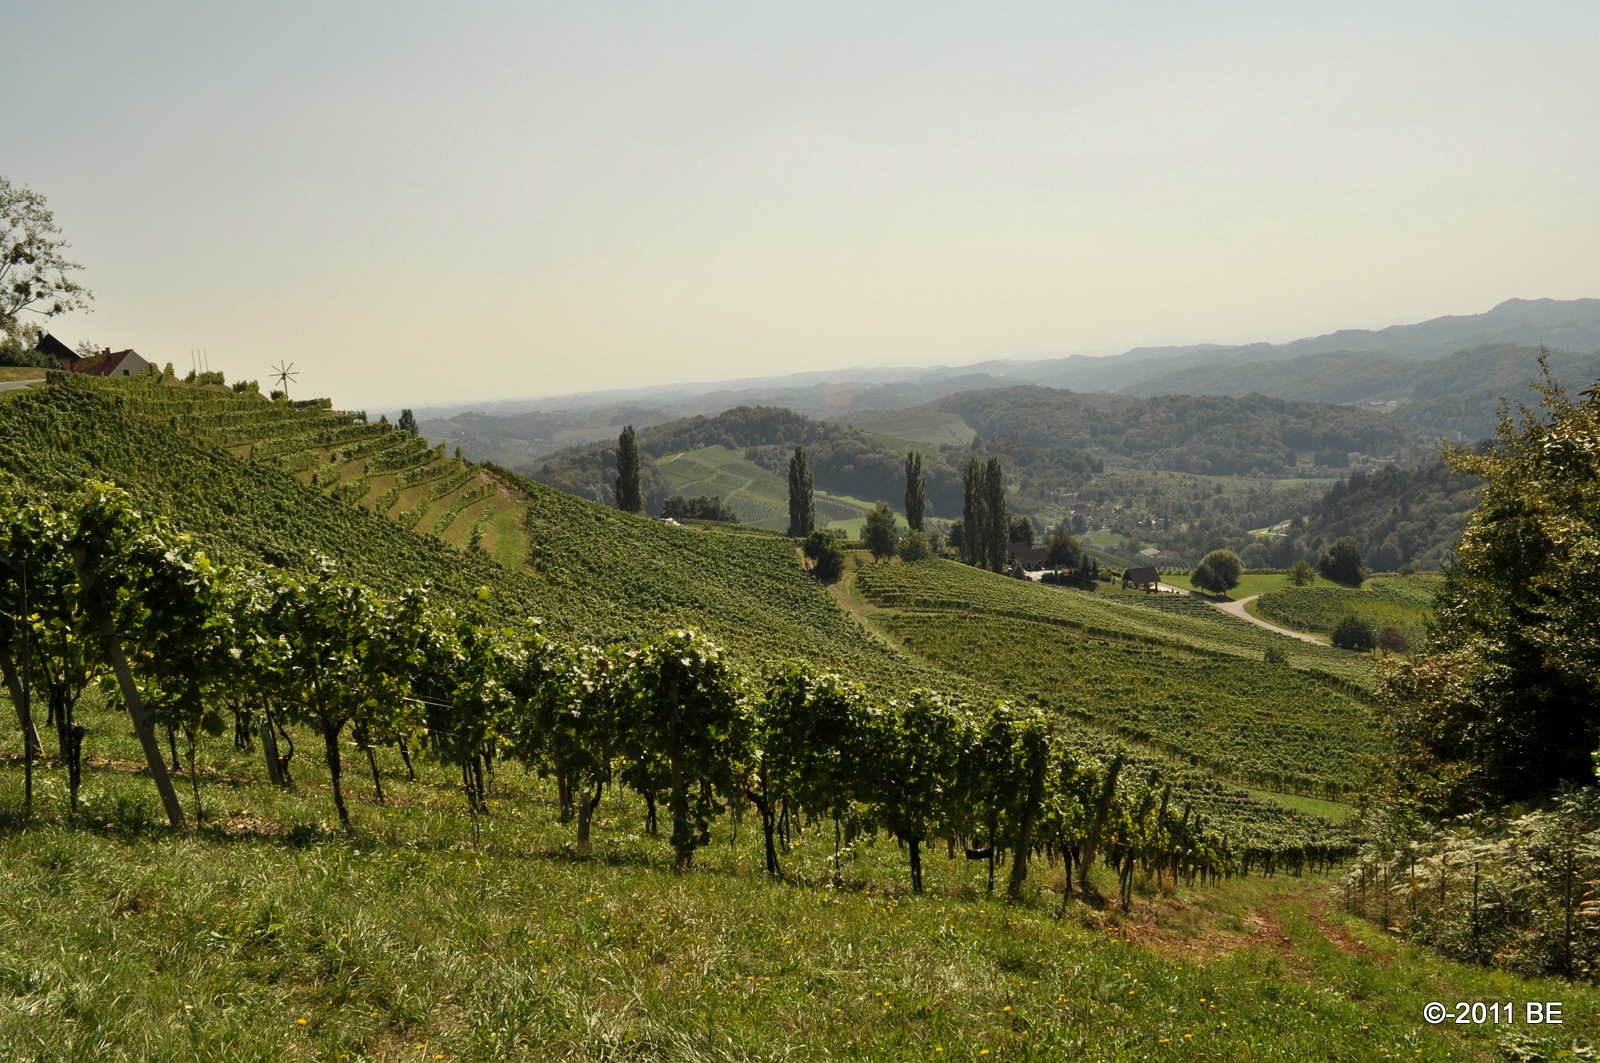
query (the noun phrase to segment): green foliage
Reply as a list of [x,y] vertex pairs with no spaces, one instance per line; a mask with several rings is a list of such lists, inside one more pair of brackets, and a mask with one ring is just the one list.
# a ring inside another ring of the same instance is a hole
[[[1587,884],[1600,877],[1600,791],[1589,786],[1564,792],[1547,807],[1512,818],[1470,816],[1435,826],[1390,808],[1369,815],[1370,838],[1345,880],[1356,911],[1374,921],[1403,922],[1407,936],[1455,958],[1529,976],[1558,975],[1595,982],[1600,976],[1600,941],[1588,929]],[[1405,898],[1391,895],[1399,883],[1405,883]]]
[[640,476],[640,457],[633,425],[627,425],[618,438],[616,456],[617,476],[615,494],[617,508],[624,512],[637,514],[643,512],[644,506]]
[[807,538],[803,548],[805,556],[811,561],[811,571],[817,580],[824,583],[831,583],[837,581],[843,573],[844,557],[839,547],[837,537],[825,530],[817,530],[812,532]]
[[909,847],[911,890],[922,892],[921,844],[937,830],[950,827],[961,809],[958,785],[963,744],[961,722],[939,695],[927,690],[914,690],[906,697],[868,715],[862,740],[868,751],[862,794],[874,819]]
[[740,522],[739,514],[718,495],[707,495],[690,498],[675,494],[664,501],[661,513],[662,517],[680,520],[705,520],[736,524]]
[[679,629],[631,654],[623,694],[631,709],[630,729],[636,736],[631,744],[636,765],[647,770],[653,762],[665,767],[670,788],[671,841],[679,870],[690,866],[695,849],[710,842],[710,819],[723,809],[716,797],[726,799],[736,792],[747,740],[742,706],[743,684],[720,651],[694,631]]
[[815,510],[813,496],[813,480],[808,465],[804,447],[796,446],[789,463],[788,483],[789,523],[787,534],[791,537],[805,537],[810,535],[815,525]]
[[902,561],[910,563],[929,560],[935,556],[929,537],[921,531],[911,530],[900,538],[896,552]]
[[1053,569],[1070,569],[1078,567],[1083,558],[1082,548],[1077,540],[1065,526],[1057,526],[1046,538],[1047,562]]
[[1239,557],[1230,550],[1216,550],[1206,555],[1190,576],[1190,580],[1196,587],[1214,594],[1222,594],[1238,585],[1243,570]]
[[63,254],[69,245],[63,238],[43,195],[24,186],[14,187],[8,179],[0,175],[0,326],[9,331],[23,311],[47,318],[86,307],[94,295],[69,276],[83,267]]
[[[1206,655],[1224,655],[1259,662],[1265,647],[1285,645],[1285,638],[1183,595],[1128,593],[1086,593],[1008,579],[947,561],[914,566],[877,566],[858,574],[855,585],[877,604],[907,608],[944,610],[1041,622],[1092,635],[1159,646]],[[1328,648],[1297,641],[1287,648],[1295,668],[1364,684],[1371,674],[1367,665]]]
[[1293,629],[1323,634],[1329,634],[1342,617],[1353,614],[1368,622],[1375,629],[1394,628],[1409,641],[1421,641],[1433,619],[1433,594],[1443,583],[1438,576],[1419,575],[1408,577],[1373,577],[1359,590],[1342,587],[1294,587],[1261,595],[1253,606],[1264,619]]
[[1014,619],[908,612],[874,615],[874,622],[939,666],[1004,691],[1008,697],[1032,703],[1198,763],[1223,776],[1247,784],[1337,799],[1360,789],[1367,776],[1364,761],[1383,749],[1374,736],[1374,714],[1360,701],[1327,688],[1289,668],[1264,666],[1262,653],[1253,658],[1196,658],[1161,649],[1088,638],[1050,625]]
[[887,504],[878,502],[868,515],[862,533],[862,540],[876,560],[881,561],[895,554],[899,538],[897,517]]
[[1095,447],[1154,469],[1214,475],[1247,475],[1256,470],[1271,476],[1292,475],[1300,452],[1329,448],[1377,454],[1392,453],[1407,441],[1408,433],[1384,415],[1347,407],[1267,398],[1257,394],[1238,397],[1167,395],[1145,399],[1112,394],[1081,395],[1066,391],[1031,386],[959,393],[936,401],[933,408],[959,414],[984,437],[1004,434],[1038,446]]
[[1334,582],[1359,587],[1366,574],[1359,545],[1353,537],[1347,536],[1334,541],[1322,555],[1318,563],[1319,572],[1326,578]]
[[905,464],[906,486],[904,500],[908,526],[911,531],[922,532],[924,515],[927,503],[926,494],[926,478],[923,473],[921,454],[913,451],[907,453]]
[[1600,739],[1594,680],[1600,660],[1600,566],[1594,546],[1600,513],[1591,485],[1600,470],[1600,449],[1594,442],[1600,422],[1600,390],[1590,389],[1575,400],[1547,376],[1540,384],[1540,409],[1503,412],[1492,445],[1477,452],[1454,448],[1447,456],[1456,471],[1482,479],[1481,504],[1468,523],[1438,599],[1439,631],[1425,654],[1388,672],[1384,689],[1395,708],[1397,729],[1406,746],[1399,773],[1402,792],[1436,811],[1457,812],[1546,793],[1562,782],[1589,784],[1594,778],[1592,753]]
[[1372,651],[1376,645],[1376,634],[1369,620],[1354,614],[1346,614],[1335,623],[1330,634],[1330,641],[1336,648],[1366,653]]
[[1006,505],[1004,474],[999,458],[991,458],[986,462],[975,457],[968,460],[963,470],[962,548],[969,565],[998,572],[1003,570],[1009,557],[1008,549],[1010,520]]
[[1296,561],[1290,568],[1287,573],[1289,581],[1296,587],[1307,587],[1315,581],[1315,573],[1310,563],[1303,558]]
[[1307,535],[1333,540],[1347,536],[1353,539],[1374,572],[1393,572],[1401,565],[1419,561],[1434,567],[1449,554],[1477,503],[1477,491],[1483,480],[1462,473],[1442,461],[1430,461],[1417,467],[1387,466],[1376,472],[1360,472],[1331,486],[1307,524]]

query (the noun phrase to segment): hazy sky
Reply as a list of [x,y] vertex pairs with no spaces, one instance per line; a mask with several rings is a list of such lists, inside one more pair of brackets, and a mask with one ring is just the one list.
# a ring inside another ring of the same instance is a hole
[[189,349],[203,347],[230,377],[260,377],[281,356],[301,368],[300,395],[328,394],[341,406],[377,408],[859,365],[943,364],[1188,342],[1267,340],[1483,311],[1504,298],[1600,296],[1600,3],[938,4],[934,3],[214,4],[12,3],[0,42],[1,174],[47,195],[97,296],[94,313],[58,320],[57,335],[127,347],[187,371]]

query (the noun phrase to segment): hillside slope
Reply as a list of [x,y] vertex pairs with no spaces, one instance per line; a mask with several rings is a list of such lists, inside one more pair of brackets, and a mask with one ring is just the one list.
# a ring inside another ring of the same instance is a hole
[[[899,696],[916,686],[933,687],[981,705],[999,695],[996,688],[902,652],[868,633],[800,568],[793,544],[778,536],[665,526],[562,494],[504,470],[471,468],[495,480],[529,540],[527,563],[504,564],[430,534],[422,534],[343,495],[332,474],[319,486],[318,469],[347,474],[346,467],[330,461],[296,476],[275,466],[276,458],[246,457],[213,441],[217,423],[277,412],[263,399],[242,400],[197,388],[62,377],[45,388],[0,396],[0,480],[48,491],[70,491],[88,477],[110,478],[131,491],[144,508],[170,516],[223,561],[293,568],[316,552],[337,562],[342,571],[389,595],[426,581],[440,604],[461,604],[488,586],[491,609],[507,622],[540,615],[555,636],[569,641],[636,642],[681,625],[699,626],[748,669],[783,658],[801,658],[861,681],[879,697]],[[1329,824],[1260,803],[1219,785],[1215,777],[1155,750],[1133,749],[1128,763],[1142,772],[1161,771],[1222,827],[1271,850],[1343,838]],[[1104,730],[1068,726],[1074,742],[1108,757],[1116,743]],[[340,424],[352,437],[339,445],[374,444],[392,433],[378,426]],[[315,425],[319,410],[307,406],[301,417]],[[176,405],[191,409],[187,415],[163,414]]]

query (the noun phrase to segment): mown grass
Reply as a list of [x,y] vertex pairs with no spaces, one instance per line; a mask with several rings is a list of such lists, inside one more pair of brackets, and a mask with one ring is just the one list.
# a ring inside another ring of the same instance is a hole
[[[1286,575],[1280,574],[1246,574],[1241,576],[1239,585],[1224,594],[1216,597],[1220,600],[1231,600],[1236,601],[1246,597],[1270,593],[1292,587]],[[1192,591],[1199,590],[1191,583],[1188,574],[1162,574],[1162,583]]]
[[1302,812],[1323,817],[1338,823],[1346,823],[1354,813],[1354,809],[1350,804],[1326,800],[1305,795],[1286,793],[1280,791],[1264,790],[1245,787],[1246,792],[1260,799],[1273,801],[1286,807]]
[[[721,827],[691,873],[673,874],[666,842],[645,835],[635,803],[610,798],[601,807],[592,857],[578,858],[540,780],[502,768],[490,816],[474,825],[442,768],[424,764],[419,783],[388,780],[389,805],[373,802],[367,778],[350,778],[355,830],[334,832],[325,778],[301,755],[296,793],[267,787],[255,757],[223,748],[203,769],[207,825],[178,837],[154,825],[157,807],[145,778],[110,765],[87,771],[85,812],[67,820],[59,771],[41,770],[37,819],[20,821],[20,768],[0,769],[4,903],[0,911],[0,1044],[7,1059],[781,1060],[1494,1059],[1488,1029],[1427,1027],[1417,1016],[1427,999],[1565,999],[1568,1035],[1593,1036],[1597,998],[1593,989],[1533,983],[1451,964],[1354,926],[1360,947],[1336,947],[1316,921],[1338,923],[1324,879],[1252,879],[1213,889],[1144,890],[1131,914],[1070,903],[1063,920],[1048,868],[1020,904],[984,895],[985,865],[930,852],[926,895],[906,892],[903,852],[880,838],[846,859],[842,889],[829,884],[832,830],[806,831],[785,858],[788,880],[763,877],[756,830]],[[90,709],[91,753],[125,765],[136,749],[119,717]]]

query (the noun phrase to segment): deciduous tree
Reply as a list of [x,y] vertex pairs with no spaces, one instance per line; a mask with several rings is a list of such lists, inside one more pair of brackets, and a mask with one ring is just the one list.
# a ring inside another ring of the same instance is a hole
[[86,307],[93,294],[69,275],[83,267],[64,256],[69,244],[65,242],[43,195],[23,186],[13,186],[7,178],[0,176],[0,326],[10,326],[22,312],[30,312],[46,318]]
[[886,503],[878,502],[869,513],[863,526],[862,539],[876,560],[881,561],[895,554],[898,541],[898,518]]

